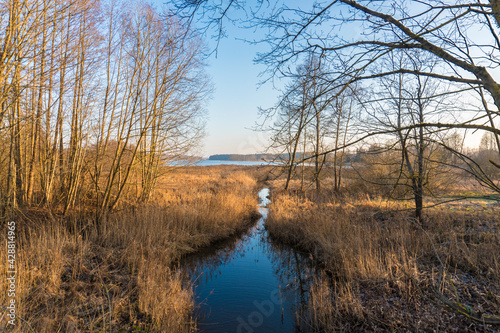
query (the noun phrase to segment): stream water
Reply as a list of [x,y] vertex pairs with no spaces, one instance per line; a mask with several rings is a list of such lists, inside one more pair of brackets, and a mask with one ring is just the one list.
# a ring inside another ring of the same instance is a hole
[[241,237],[227,241],[207,250],[188,257],[183,268],[188,273],[193,284],[197,304],[195,315],[198,321],[198,327],[201,332],[235,332],[239,333],[266,332],[301,332],[307,325],[307,317],[305,309],[309,287],[315,275],[314,265],[308,257],[289,248],[272,242],[265,229],[269,190],[264,189],[259,192],[259,210],[262,216],[252,228]]

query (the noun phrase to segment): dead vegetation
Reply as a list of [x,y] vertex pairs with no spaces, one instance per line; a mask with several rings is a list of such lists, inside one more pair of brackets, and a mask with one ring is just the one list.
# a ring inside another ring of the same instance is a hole
[[[9,219],[16,221],[18,250],[16,261],[17,276],[16,313],[20,316],[15,332],[29,332],[31,326],[36,332],[188,332],[197,330],[193,317],[193,290],[175,270],[175,265],[184,255],[244,230],[255,216],[257,203],[257,182],[267,181],[272,189],[270,212],[266,224],[272,238],[308,252],[325,271],[311,287],[306,312],[306,330],[318,332],[357,331],[495,331],[500,327],[486,322],[498,320],[488,314],[500,315],[500,273],[499,204],[486,201],[459,201],[426,209],[422,225],[415,222],[408,204],[387,199],[382,192],[366,191],[360,186],[336,196],[329,190],[327,178],[320,194],[299,191],[300,180],[291,180],[290,192],[280,192],[284,179],[270,180],[267,169],[227,167],[193,167],[176,170],[161,178],[153,198],[147,205],[123,207],[97,224],[84,208],[65,218],[37,209],[19,211]],[[0,304],[7,304],[8,296],[2,292]],[[7,281],[2,277],[0,288],[7,289]],[[5,276],[7,268],[4,260],[0,269]],[[6,247],[2,247],[1,257],[6,257]],[[2,241],[6,242],[6,232],[2,229]]]
[[[190,168],[176,170],[160,179],[159,186],[151,203],[141,206],[131,206],[111,214],[97,225],[92,216],[84,212],[66,217],[51,216],[44,211],[30,210],[19,211],[9,219],[15,221],[17,229],[17,264],[16,313],[19,317],[14,332],[29,332],[31,328],[37,332],[188,332],[196,330],[196,323],[192,320],[193,300],[191,287],[185,284],[172,265],[183,255],[238,232],[246,227],[257,215],[256,181],[245,172],[234,168]],[[5,259],[0,264],[1,277],[0,288],[7,291],[6,271],[8,266]],[[5,305],[9,300],[6,293],[0,293],[0,304]],[[2,246],[0,256],[6,258],[7,246]],[[6,243],[6,231],[2,230],[0,237]],[[4,315],[1,325],[6,324]]]
[[273,188],[267,228],[273,239],[289,244],[311,253],[314,259],[325,268],[327,274],[317,280],[311,290],[309,301],[310,330],[319,332],[350,331],[497,331],[500,326],[487,323],[495,323],[499,318],[488,314],[500,315],[500,272],[499,203],[471,202],[467,204],[442,205],[426,210],[422,225],[417,222],[406,204],[378,196],[369,195],[362,191],[335,196],[327,195],[318,197],[316,193],[307,194],[299,191],[300,181],[295,181],[290,193],[280,192],[283,180],[279,179],[271,182]]

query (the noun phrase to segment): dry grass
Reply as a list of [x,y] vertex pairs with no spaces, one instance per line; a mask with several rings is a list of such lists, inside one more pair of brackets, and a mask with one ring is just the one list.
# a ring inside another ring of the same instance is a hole
[[[257,214],[256,181],[245,171],[227,168],[193,168],[175,170],[160,179],[159,188],[150,204],[138,207],[129,207],[110,215],[97,226],[87,214],[74,215],[70,218],[44,216],[44,212],[36,211],[19,212],[9,219],[16,221],[17,231],[17,252],[16,265],[17,273],[16,314],[28,322],[18,321],[14,332],[29,332],[29,325],[38,332],[189,332],[195,330],[196,324],[191,317],[194,304],[191,287],[185,283],[172,267],[182,256],[218,240],[239,232],[245,228]],[[0,290],[8,290],[5,276],[7,269],[6,260],[0,260]],[[6,293],[0,293],[0,304],[7,305],[9,300]],[[0,257],[7,258],[7,249],[4,245],[0,250]],[[2,242],[6,243],[6,229],[2,228],[0,236]],[[3,316],[0,326],[6,324]]]
[[476,311],[500,315],[500,233],[499,205],[464,205],[452,208],[445,206],[428,210],[424,227],[417,224],[402,204],[361,193],[347,194],[341,199],[330,196],[312,196],[314,200],[302,194],[279,193],[280,179],[271,184],[275,189],[266,226],[273,239],[293,245],[312,254],[315,260],[323,266],[328,274],[317,281],[311,290],[309,301],[309,311],[311,331],[384,331],[388,330],[405,331],[437,331],[470,330],[493,331],[499,327],[474,323],[467,317],[446,311],[437,299],[433,288],[439,281],[439,259],[443,261],[447,274],[438,287],[440,293],[455,303],[468,304]]

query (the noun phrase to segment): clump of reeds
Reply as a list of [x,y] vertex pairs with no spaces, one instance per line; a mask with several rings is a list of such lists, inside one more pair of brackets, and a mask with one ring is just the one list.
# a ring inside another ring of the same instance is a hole
[[[18,230],[16,267],[17,273],[16,313],[19,317],[13,332],[29,332],[31,327],[37,332],[113,332],[118,330],[160,332],[190,332],[195,330],[196,324],[191,317],[194,305],[191,287],[184,282],[172,266],[184,255],[225,237],[239,232],[248,226],[257,214],[256,180],[243,171],[220,168],[178,169],[159,180],[159,188],[150,202],[143,205],[124,207],[95,223],[92,214],[34,220],[29,220],[26,214],[19,214],[13,217]],[[5,275],[8,269],[6,260],[0,260],[0,290],[7,290]],[[0,305],[5,305],[10,300],[3,291],[0,295]],[[7,258],[7,246],[1,246],[0,257]],[[0,241],[6,242],[6,229],[1,228]]]
[[405,210],[406,205],[360,193],[346,194],[341,198],[333,196],[329,198],[305,195],[298,191],[286,193],[275,190],[272,198],[266,226],[272,238],[289,244],[311,253],[314,258],[329,273],[329,279],[320,280],[312,287],[309,302],[311,329],[318,331],[344,331],[355,330],[368,331],[380,329],[399,330],[424,330],[432,328],[439,324],[461,329],[471,324],[466,317],[448,313],[435,295],[440,294],[456,302],[478,306],[484,312],[500,314],[500,299],[491,295],[498,294],[500,283],[500,248],[498,211],[479,210],[471,211],[469,206],[455,212],[445,207],[427,210],[424,221],[415,221],[410,210]]

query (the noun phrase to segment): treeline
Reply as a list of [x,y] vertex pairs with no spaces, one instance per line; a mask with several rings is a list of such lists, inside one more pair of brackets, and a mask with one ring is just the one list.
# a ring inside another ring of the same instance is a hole
[[230,161],[270,161],[274,159],[275,159],[275,155],[271,154],[215,154],[217,155],[212,155],[208,158],[209,160]]
[[[271,162],[273,161],[289,159],[290,155],[288,154],[217,154],[209,156],[209,160],[230,161],[264,161]],[[304,155],[301,151],[296,153],[296,158],[302,158],[308,154]]]
[[199,106],[211,89],[202,62],[203,43],[190,29],[169,13],[163,12],[144,2],[63,0],[5,0],[0,5],[0,167],[0,198],[3,207],[15,208],[19,206],[41,205],[66,212],[77,204],[86,203],[96,207],[100,216],[117,205],[127,192],[134,200],[147,201],[152,192],[163,160],[185,155],[195,146],[203,131],[203,109]]
[[[209,156],[208,160],[229,161],[263,161],[267,162],[290,161],[292,154],[284,153],[286,154],[218,154]],[[314,152],[305,152],[296,151],[294,156],[294,160],[302,160],[314,156]]]

